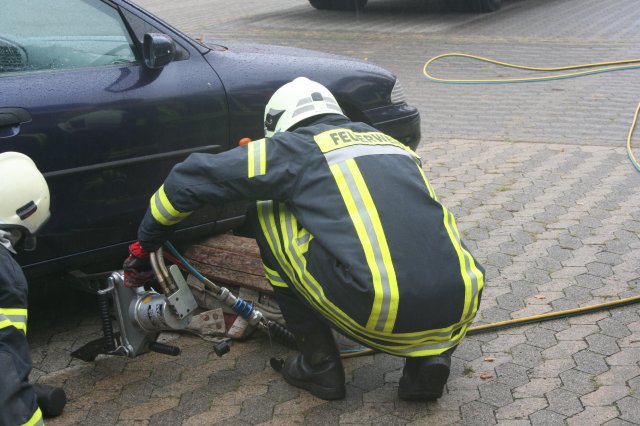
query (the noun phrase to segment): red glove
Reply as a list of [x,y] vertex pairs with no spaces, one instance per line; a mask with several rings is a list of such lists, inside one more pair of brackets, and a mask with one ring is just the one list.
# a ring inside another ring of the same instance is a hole
[[129,246],[129,256],[124,262],[123,266],[124,274],[124,286],[130,288],[144,286],[150,286],[155,280],[155,276],[152,269],[149,257],[150,253],[143,249],[139,242],[135,242]]

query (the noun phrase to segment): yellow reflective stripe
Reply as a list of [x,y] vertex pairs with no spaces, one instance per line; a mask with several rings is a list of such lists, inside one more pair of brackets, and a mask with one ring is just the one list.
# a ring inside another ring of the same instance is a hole
[[444,224],[459,260],[460,268],[461,273],[465,287],[465,296],[464,309],[461,317],[461,321],[470,321],[474,312],[477,308],[477,300],[478,292],[483,286],[483,275],[476,265],[471,255],[462,247],[454,216],[442,205],[444,216]]
[[27,422],[22,425],[25,426],[37,426],[44,425],[43,416],[41,411],[39,407],[38,407],[32,416]]
[[288,287],[287,283],[281,278],[278,272],[270,268],[263,264],[263,266],[265,270],[265,276],[272,286],[286,288]]
[[164,225],[169,226],[176,224],[191,214],[193,212],[181,212],[176,209],[169,200],[164,189],[164,185],[162,185],[156,193],[151,197],[150,204],[151,213],[155,220]]
[[26,335],[27,329],[27,323],[28,313],[27,309],[23,308],[0,308],[0,329],[12,326],[23,331]]
[[5,315],[9,316],[10,315],[23,316],[26,318],[28,314],[28,310],[25,308],[0,308],[0,315]]
[[266,174],[266,143],[265,139],[261,139],[247,144],[248,154],[248,177],[250,178]]
[[421,166],[418,166],[418,169],[421,175],[428,190],[429,194],[429,195],[433,200],[438,201],[437,195],[436,194],[429,182],[424,171]]

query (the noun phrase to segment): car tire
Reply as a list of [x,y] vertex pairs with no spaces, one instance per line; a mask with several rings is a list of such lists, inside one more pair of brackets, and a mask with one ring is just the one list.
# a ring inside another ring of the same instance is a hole
[[493,12],[499,10],[502,4],[502,0],[470,0],[471,6],[474,12]]
[[315,8],[321,10],[347,10],[349,11],[362,10],[366,4],[368,0],[309,0],[309,3]]

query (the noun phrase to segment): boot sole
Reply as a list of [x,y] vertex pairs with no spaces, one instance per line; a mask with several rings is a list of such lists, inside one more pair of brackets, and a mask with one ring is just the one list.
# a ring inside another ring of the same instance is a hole
[[345,398],[346,390],[344,387],[340,388],[329,388],[321,386],[316,384],[303,381],[299,381],[284,375],[283,376],[286,382],[295,387],[300,388],[306,390],[315,396],[321,399],[326,400],[336,400]]
[[442,396],[444,388],[450,372],[450,368],[446,365],[442,364],[434,364],[429,366],[424,367],[422,371],[423,379],[426,383],[425,387],[418,389],[406,389],[401,386],[399,387],[398,392],[400,399],[408,401],[432,401],[436,400]]

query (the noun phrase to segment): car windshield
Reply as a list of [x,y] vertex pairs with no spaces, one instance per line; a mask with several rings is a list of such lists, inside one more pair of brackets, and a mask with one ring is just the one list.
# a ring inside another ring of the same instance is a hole
[[116,9],[101,2],[86,0],[59,0],[55,2],[44,0],[31,0],[28,8],[22,0],[3,0],[0,16],[0,73],[13,72],[76,68],[135,62],[136,60],[132,41]]

